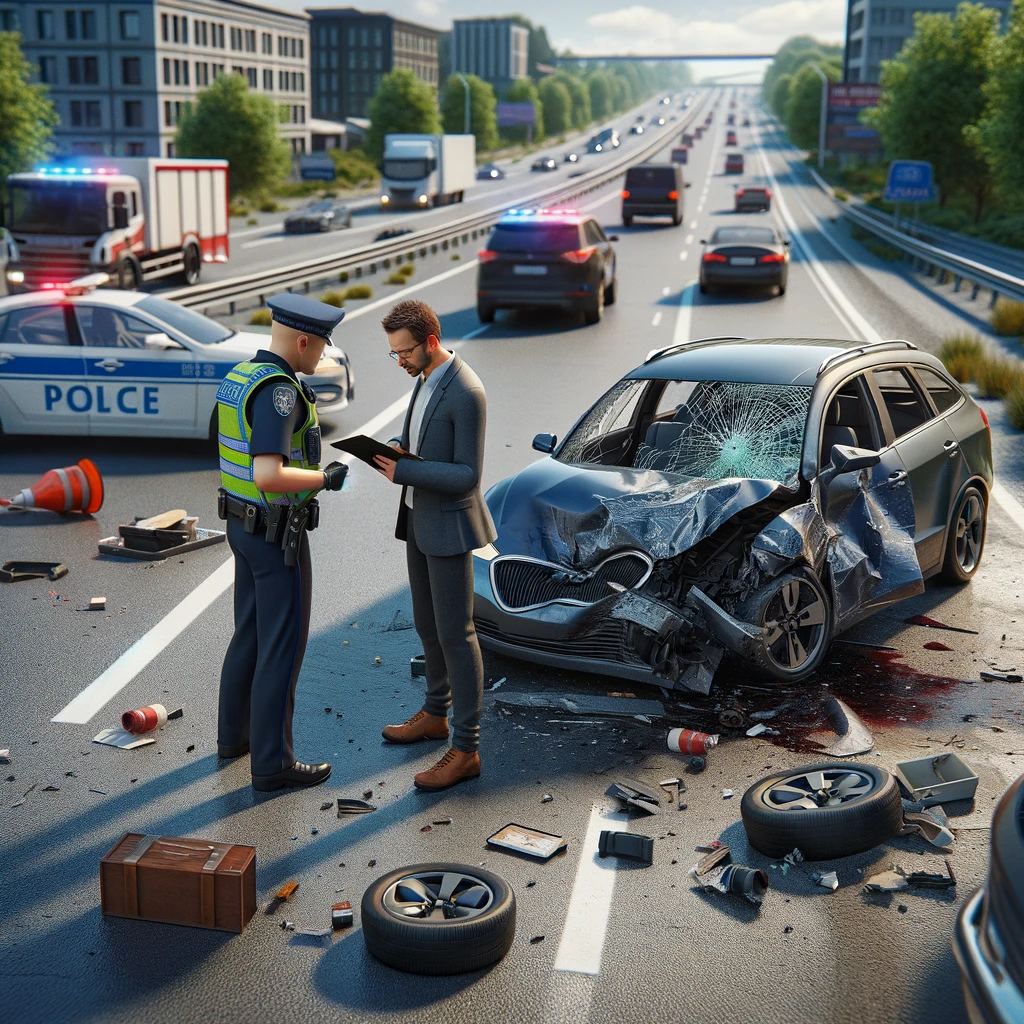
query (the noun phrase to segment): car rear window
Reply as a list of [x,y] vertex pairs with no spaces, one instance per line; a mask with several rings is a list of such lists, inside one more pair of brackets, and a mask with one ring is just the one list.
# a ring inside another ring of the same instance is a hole
[[515,224],[501,224],[496,226],[487,247],[496,251],[565,252],[580,248],[578,226],[574,224],[526,222]]
[[766,189],[761,187],[747,187],[743,190],[746,195],[754,194],[762,196],[766,194]]
[[676,183],[675,169],[670,166],[641,166],[627,169],[626,185],[634,187],[663,187],[669,189],[673,188]]
[[743,243],[776,244],[775,232],[769,228],[746,227],[730,227],[716,229],[710,240],[712,244],[731,243]]

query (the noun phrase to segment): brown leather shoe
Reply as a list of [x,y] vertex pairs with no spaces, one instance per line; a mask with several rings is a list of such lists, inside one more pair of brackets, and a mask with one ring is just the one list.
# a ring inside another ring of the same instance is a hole
[[481,771],[480,758],[478,752],[468,753],[451,747],[433,768],[415,775],[413,780],[417,788],[428,790],[441,790],[466,780],[478,777]]
[[403,724],[399,725],[387,725],[382,732],[383,737],[391,743],[410,743],[426,739],[437,740],[447,739],[449,734],[448,721],[447,716],[439,716],[433,715],[421,709]]

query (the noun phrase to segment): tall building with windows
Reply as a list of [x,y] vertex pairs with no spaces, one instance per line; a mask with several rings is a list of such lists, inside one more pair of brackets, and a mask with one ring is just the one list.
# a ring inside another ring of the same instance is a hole
[[400,68],[410,69],[419,79],[436,89],[438,82],[438,42],[441,31],[378,12],[365,12],[348,7],[344,8],[308,8],[307,12],[311,17],[311,80],[312,108],[315,117],[338,121],[351,117],[366,117],[370,100],[376,92],[383,75]]
[[[844,60],[844,82],[878,83],[882,61],[894,58],[913,32],[914,13],[935,13],[954,14],[961,0],[929,0],[923,3],[912,0],[848,0]],[[1001,13],[1001,27],[1005,30],[1011,0],[977,0],[985,6],[992,7]]]
[[280,131],[295,154],[309,151],[309,18],[305,14],[278,10],[245,0],[60,0],[59,4],[40,0],[0,0],[0,30],[20,31],[26,57],[36,68],[36,79],[47,84],[61,121],[54,134],[58,155],[173,156],[175,132],[184,107],[221,74],[242,74],[252,90],[265,94],[285,109]]
[[451,46],[452,71],[476,75],[493,85],[499,97],[515,79],[527,77],[529,73],[528,57],[529,31],[510,18],[487,18],[454,19]]

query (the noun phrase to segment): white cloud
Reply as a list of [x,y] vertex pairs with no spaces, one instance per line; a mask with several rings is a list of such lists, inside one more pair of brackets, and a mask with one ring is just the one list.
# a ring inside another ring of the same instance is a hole
[[437,0],[415,0],[414,6],[415,10],[418,15],[437,20],[441,17],[442,3]]
[[840,41],[845,32],[845,5],[834,0],[781,0],[776,3],[757,3],[751,11],[730,21],[694,20],[639,4],[589,16],[586,23],[588,30],[585,36],[557,41],[559,46],[571,46],[577,54],[634,52],[638,53],[773,52],[790,36],[809,34],[826,41]]

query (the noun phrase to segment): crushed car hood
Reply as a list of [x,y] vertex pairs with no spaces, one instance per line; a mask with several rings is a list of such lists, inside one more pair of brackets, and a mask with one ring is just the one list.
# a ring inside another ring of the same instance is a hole
[[563,564],[587,567],[613,551],[636,547],[658,560],[684,553],[740,512],[777,496],[792,495],[795,503],[798,492],[773,480],[741,478],[719,480],[691,479],[652,470],[567,464],[546,457],[495,487],[487,498],[497,528],[500,553],[526,555]]

